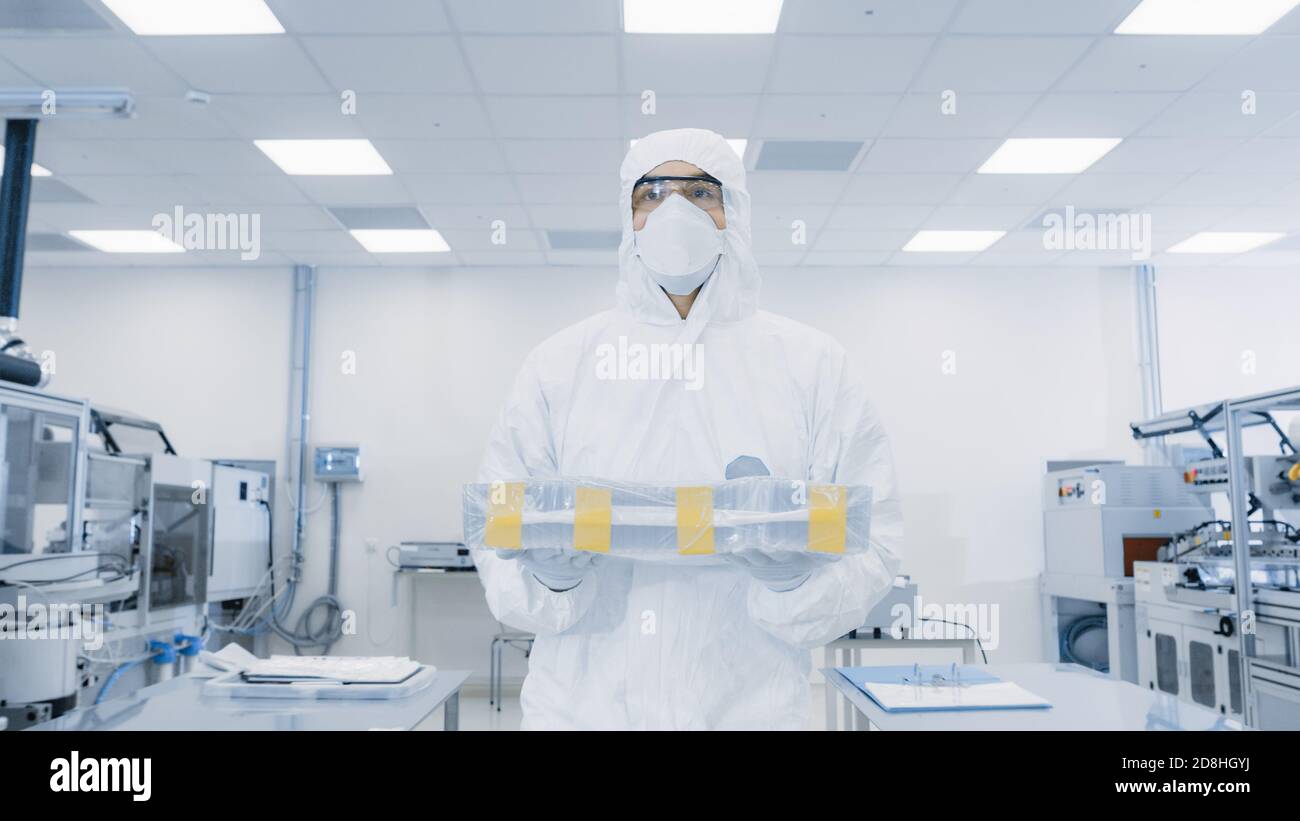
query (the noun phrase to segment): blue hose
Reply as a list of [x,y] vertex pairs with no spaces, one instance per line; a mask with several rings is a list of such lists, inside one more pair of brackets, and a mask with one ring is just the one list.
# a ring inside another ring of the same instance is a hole
[[1099,629],[1104,630],[1108,627],[1105,616],[1097,615],[1083,617],[1073,621],[1061,635],[1060,642],[1060,655],[1062,660],[1072,663],[1079,664],[1101,672],[1110,672],[1108,663],[1094,665],[1077,658],[1073,651],[1074,645],[1080,635],[1084,633]]
[[112,687],[123,674],[134,667],[140,664],[144,660],[135,660],[121,665],[114,669],[105,682],[95,699],[94,704],[100,704],[105,700]]

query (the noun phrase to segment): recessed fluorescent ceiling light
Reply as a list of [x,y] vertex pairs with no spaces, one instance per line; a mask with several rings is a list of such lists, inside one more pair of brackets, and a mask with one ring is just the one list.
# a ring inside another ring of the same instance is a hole
[[284,33],[284,28],[263,0],[103,0],[105,5],[136,34],[144,36],[179,35],[240,35]]
[[286,140],[253,140],[256,146],[289,175],[392,175],[392,170],[368,139],[290,139]]
[[1115,30],[1115,34],[1155,35],[1259,35],[1298,4],[1299,0],[1143,0]]
[[[747,139],[726,139],[726,141],[737,155],[743,158],[747,145]],[[630,139],[630,147],[635,146],[639,140],[637,139]]]
[[1121,142],[1121,138],[1009,138],[984,163],[976,172],[982,174],[1072,174],[1081,173]]
[[152,230],[73,230],[68,232],[70,236],[98,250],[108,253],[184,253],[185,249],[160,233]]
[[629,33],[674,34],[768,34],[776,32],[782,7],[782,0],[623,0],[624,32]]
[[[31,167],[31,174],[35,177],[47,177],[52,176],[52,172],[36,163],[33,163]],[[0,146],[0,164],[3,164],[4,150],[3,146]],[[0,171],[0,175],[2,175],[2,171]]]
[[1211,253],[1224,254],[1243,253],[1260,247],[1282,238],[1285,234],[1278,232],[1199,232],[1167,249],[1169,253]]
[[374,253],[432,253],[449,252],[450,248],[439,232],[433,229],[356,229],[349,231],[367,251]]
[[1004,236],[1006,232],[1001,230],[921,230],[904,246],[903,251],[910,252],[975,252],[985,250]]

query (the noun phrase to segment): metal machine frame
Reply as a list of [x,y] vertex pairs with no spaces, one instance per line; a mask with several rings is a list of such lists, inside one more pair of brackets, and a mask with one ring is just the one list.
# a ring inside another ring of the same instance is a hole
[[[1300,590],[1273,588],[1237,583],[1232,586],[1232,596],[1204,594],[1216,600],[1187,603],[1206,609],[1227,604],[1231,611],[1225,614],[1241,623],[1240,614],[1246,614],[1244,629],[1234,630],[1247,725],[1259,727],[1264,715],[1275,728],[1279,719],[1292,729],[1300,727]],[[1232,553],[1233,579],[1251,579],[1251,549],[1240,549],[1241,542],[1249,543],[1250,516],[1258,500],[1253,499],[1242,433],[1245,428],[1269,424],[1280,438],[1283,455],[1295,456],[1295,447],[1271,415],[1275,411],[1300,411],[1300,386],[1179,410],[1132,426],[1135,439],[1154,438],[1195,431],[1210,445],[1211,451],[1227,461],[1228,475],[1223,489],[1230,503],[1231,534],[1248,534],[1246,539],[1234,539]],[[1280,655],[1264,659],[1257,655],[1257,634],[1264,627],[1281,631]],[[1214,433],[1222,433],[1224,445],[1221,449],[1213,438]]]

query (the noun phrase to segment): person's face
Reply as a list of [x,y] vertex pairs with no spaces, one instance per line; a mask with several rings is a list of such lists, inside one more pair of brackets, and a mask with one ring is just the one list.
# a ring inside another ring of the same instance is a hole
[[[641,186],[634,189],[632,206],[634,231],[643,228],[650,213],[668,196],[683,196],[709,214],[718,229],[726,228],[725,214],[721,197],[708,186],[691,187],[689,180],[670,184],[679,188],[673,188],[666,195],[663,189],[651,190],[651,186]],[[692,177],[709,178],[705,172],[691,163],[673,160],[663,163],[648,172],[645,177]]]

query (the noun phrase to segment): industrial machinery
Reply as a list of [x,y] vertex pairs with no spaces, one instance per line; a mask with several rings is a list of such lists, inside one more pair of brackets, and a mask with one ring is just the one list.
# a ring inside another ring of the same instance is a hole
[[1045,622],[1045,651],[1048,659],[1078,662],[1131,682],[1138,681],[1137,650],[1134,629],[1134,563],[1156,558],[1158,552],[1173,536],[1213,517],[1208,503],[1186,488],[1181,471],[1171,467],[1126,465],[1114,462],[1095,463],[1051,463],[1043,481],[1044,539],[1045,558],[1041,589]]
[[[178,661],[196,655],[204,641],[209,603],[250,596],[265,580],[271,562],[269,475],[249,467],[178,456],[158,423],[22,387],[0,385],[0,487],[4,501],[0,524],[4,539],[0,555],[0,712],[13,730],[54,717],[117,685],[122,689],[168,676]],[[55,616],[51,604],[64,607]]]
[[[1300,459],[1293,441],[1300,419],[1287,435],[1272,415],[1276,411],[1300,410],[1299,388],[1187,409],[1132,426],[1138,439],[1196,433],[1209,447],[1210,458],[1188,462],[1182,469],[1184,485],[1218,511],[1175,535],[1152,561],[1137,563],[1136,610],[1140,684],[1216,710],[1262,729],[1300,729],[1300,529]],[[1279,453],[1247,456],[1242,451],[1242,429],[1267,425],[1276,437]],[[1214,436],[1222,433],[1226,448]]]
[[396,546],[396,566],[401,570],[422,570],[427,569],[453,571],[469,571],[475,568],[469,548],[458,542],[403,542]]

